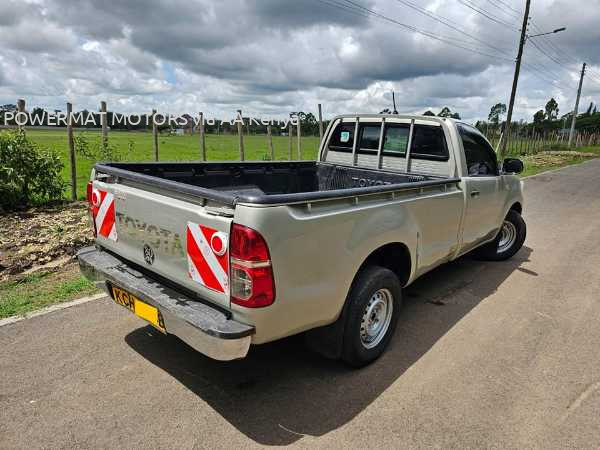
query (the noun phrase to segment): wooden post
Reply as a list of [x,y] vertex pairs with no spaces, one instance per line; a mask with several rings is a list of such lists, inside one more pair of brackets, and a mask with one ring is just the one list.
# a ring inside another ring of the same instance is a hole
[[243,141],[243,130],[241,121],[243,121],[242,110],[240,109],[241,110],[237,110],[237,112],[239,120],[236,120],[237,124],[237,130],[239,138],[239,146],[240,160],[243,161],[245,160],[244,139]]
[[76,164],[75,147],[74,143],[73,130],[73,112],[71,103],[67,103],[67,132],[69,152],[70,158],[71,180],[71,199],[75,202],[77,199],[77,187]]
[[106,151],[106,150],[108,146],[108,140],[107,117],[107,105],[105,101],[101,101],[101,122],[102,134],[102,138],[101,142],[103,150]]
[[289,145],[288,146],[288,159],[291,161],[293,158],[292,150],[293,142],[292,143],[293,137],[293,129],[291,121],[292,116],[290,113],[290,121],[288,125],[288,133],[289,137],[288,141]]
[[275,154],[273,145],[272,134],[271,125],[270,122],[267,126],[267,138],[269,151],[270,153],[271,161],[275,161]]
[[159,161],[159,153],[158,132],[158,128],[156,122],[156,113],[157,113],[156,109],[152,109],[152,127],[153,143],[154,157],[155,161]]
[[200,141],[201,159],[206,162],[206,151],[205,134],[204,121],[203,112],[199,112],[199,132],[200,138],[199,136]]
[[25,114],[25,100],[23,99],[18,99],[17,102],[17,113],[16,117],[17,117],[16,121],[18,129],[20,130],[24,130],[24,125],[19,124],[21,113]]
[[323,127],[322,110],[322,106],[319,102],[318,107],[318,113],[319,125],[319,129],[320,143],[322,142],[323,138]]
[[301,123],[300,116],[297,116],[297,152],[298,160],[302,160],[301,140]]

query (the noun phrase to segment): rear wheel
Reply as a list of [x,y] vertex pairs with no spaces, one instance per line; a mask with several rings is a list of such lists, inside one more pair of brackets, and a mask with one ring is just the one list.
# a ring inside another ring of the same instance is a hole
[[343,335],[342,358],[346,363],[356,367],[364,366],[379,357],[387,346],[395,330],[402,302],[401,295],[401,284],[396,275],[390,270],[376,265],[362,269],[355,281],[348,298],[346,321]]
[[487,260],[496,261],[500,261],[505,260],[513,256],[522,246],[525,240],[526,234],[526,225],[520,214],[516,211],[510,210],[504,220],[500,230],[494,241],[481,247],[477,252],[480,257]]

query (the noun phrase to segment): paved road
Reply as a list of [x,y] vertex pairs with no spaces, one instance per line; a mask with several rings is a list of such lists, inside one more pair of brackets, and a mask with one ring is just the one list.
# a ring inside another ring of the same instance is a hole
[[588,163],[526,180],[526,217],[530,229],[526,245],[513,260],[503,263],[481,263],[465,258],[436,270],[409,289],[403,316],[389,351],[372,366],[356,372],[317,357],[305,350],[297,338],[254,349],[246,360],[219,364],[196,353],[175,338],[165,338],[108,300],[100,300],[0,328],[0,448],[192,448],[225,448],[291,444],[324,447],[491,447],[527,448],[600,447],[600,159]]

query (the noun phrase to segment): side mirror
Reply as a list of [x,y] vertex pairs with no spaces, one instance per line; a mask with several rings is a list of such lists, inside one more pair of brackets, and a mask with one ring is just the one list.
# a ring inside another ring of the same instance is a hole
[[524,165],[522,161],[520,159],[512,158],[505,158],[503,164],[503,173],[510,173],[517,174],[521,173],[524,169]]

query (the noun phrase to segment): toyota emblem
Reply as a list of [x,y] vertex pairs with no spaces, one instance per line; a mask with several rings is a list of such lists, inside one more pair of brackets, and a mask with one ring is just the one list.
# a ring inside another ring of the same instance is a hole
[[145,262],[149,265],[152,265],[154,261],[155,257],[154,252],[151,247],[147,244],[145,244],[143,248],[143,253]]

